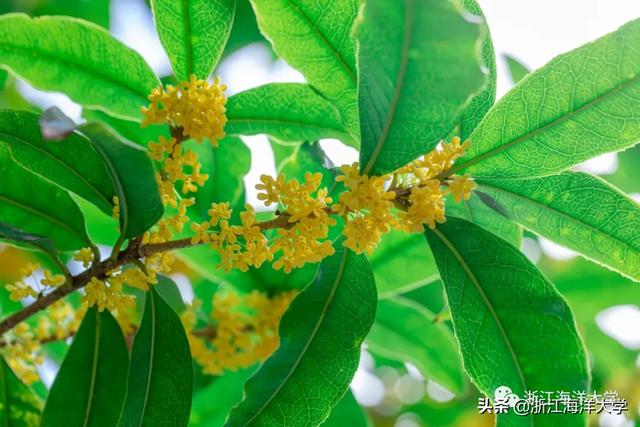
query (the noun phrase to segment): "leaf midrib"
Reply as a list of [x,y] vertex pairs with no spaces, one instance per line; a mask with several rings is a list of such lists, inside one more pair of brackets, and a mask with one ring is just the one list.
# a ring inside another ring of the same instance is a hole
[[55,218],[50,216],[45,213],[41,211],[10,198],[8,196],[0,195],[0,200],[1,200],[18,208],[25,210],[34,214],[49,222],[57,225],[62,228],[66,230],[80,239],[81,241],[86,242],[85,237],[72,228],[66,224]]
[[255,412],[252,417],[248,419],[244,425],[247,426],[260,415],[260,414],[279,393],[296,370],[316,336],[326,317],[329,307],[333,300],[344,273],[348,256],[349,256],[349,250],[345,248],[341,263],[334,282],[331,287],[328,297],[321,311],[318,319],[304,346],[296,358],[289,371],[271,395]]
[[[478,180],[478,184],[482,187],[488,187],[500,193],[504,193],[511,197],[528,202],[535,206],[551,212],[566,219],[571,223],[583,226],[593,233],[606,238],[610,238],[627,248],[632,252],[638,252],[640,249],[635,248],[628,243],[615,236],[611,235],[591,224],[584,222],[582,222],[577,218],[550,206],[528,197],[503,188],[494,186],[486,182],[487,181]],[[532,231],[535,231],[530,227],[521,223],[524,226]],[[556,240],[552,237],[553,240]]]
[[88,187],[108,206],[111,206],[111,202],[91,183],[88,181],[72,167],[60,158],[55,156],[51,153],[23,138],[0,131],[0,138],[4,137],[7,138],[14,139],[37,151],[60,165]]
[[329,126],[325,126],[314,123],[292,120],[275,119],[265,118],[238,118],[228,117],[227,125],[237,123],[246,123],[267,124],[286,125],[290,125],[315,129],[320,130],[328,130],[335,134],[341,134],[346,135],[346,131],[341,129],[337,129]]
[[151,385],[152,372],[154,368],[156,332],[156,322],[155,297],[155,292],[153,289],[149,291],[149,297],[151,317],[151,340],[150,344],[148,377],[144,396],[143,405],[140,418],[139,427],[142,427],[145,416],[148,403]]
[[[147,94],[137,92],[138,88],[135,88],[127,84],[129,80],[125,81],[120,81],[109,75],[102,73],[98,70],[92,68],[84,67],[82,63],[77,62],[73,60],[63,59],[55,56],[48,52],[36,49],[18,45],[4,44],[0,50],[9,50],[12,48],[20,52],[28,52],[21,55],[24,57],[28,57],[30,53],[38,53],[43,59],[59,64],[57,65],[66,66],[70,68],[76,67],[82,70],[89,75],[97,75],[99,79],[109,84],[123,88],[144,101],[140,104],[147,102]],[[9,68],[13,71],[12,67],[6,66]],[[21,73],[14,72],[16,75]]]
[[348,75],[355,86],[357,81],[355,73],[347,63],[342,55],[332,43],[330,43],[328,38],[322,33],[318,27],[294,0],[287,0],[287,1],[295,12],[303,19],[319,38],[331,51],[341,67]]
[[415,1],[411,0],[406,3],[404,14],[404,21],[403,42],[401,50],[400,65],[394,86],[394,90],[385,119],[382,131],[380,135],[369,160],[363,170],[363,174],[369,174],[373,168],[386,142],[392,126],[404,86],[406,74],[408,66],[410,49],[412,43],[412,39],[411,35],[413,31],[414,17]]
[[500,335],[505,343],[513,362],[524,390],[528,389],[522,368],[506,331],[492,303],[482,288],[481,284],[469,266],[453,244],[447,237],[436,228],[431,231],[439,238],[451,253],[465,272],[467,276],[471,281],[482,299],[488,311],[498,327]]
[[[496,147],[464,162],[455,165],[446,172],[443,176],[449,176],[468,167],[501,153],[522,142],[530,139],[545,131],[561,124],[591,107],[597,105],[631,85],[640,81],[640,74],[636,74],[634,77],[605,92],[601,95],[585,103],[579,107],[560,116],[550,122],[511,141]],[[470,136],[469,140],[473,141],[474,135],[480,127],[479,125]]]
[[95,396],[94,395],[95,387],[97,376],[97,372],[99,353],[100,341],[101,333],[100,316],[98,311],[94,310],[94,314],[96,317],[96,331],[94,341],[94,348],[92,362],[92,367],[90,379],[90,384],[89,388],[87,405],[83,422],[83,427],[87,427],[89,422],[90,417],[92,408],[92,404]]
[[187,80],[193,72],[193,54],[191,42],[191,19],[189,11],[189,0],[183,0],[184,25],[185,35],[185,47],[187,56],[186,60],[187,72]]

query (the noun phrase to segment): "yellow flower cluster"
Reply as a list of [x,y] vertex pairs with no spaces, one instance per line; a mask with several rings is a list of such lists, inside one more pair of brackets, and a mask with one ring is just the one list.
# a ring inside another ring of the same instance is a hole
[[346,220],[344,229],[345,241],[344,245],[358,253],[366,252],[371,253],[380,240],[382,234],[387,233],[395,223],[395,219],[392,214],[393,202],[397,194],[384,188],[390,176],[374,176],[360,175],[358,163],[341,167],[342,175],[337,176],[335,181],[344,183],[346,190],[340,194],[339,202],[333,206],[333,212],[345,216]]
[[90,249],[92,248],[84,248],[80,250],[75,254],[74,255],[74,259],[75,261],[82,262],[84,268],[86,268],[90,266],[94,259],[94,255],[92,250]]
[[162,199],[164,205],[169,205],[175,208],[178,202],[174,189],[174,185],[178,182],[182,183],[181,190],[185,195],[191,192],[196,192],[198,187],[202,187],[209,178],[208,174],[201,173],[202,166],[198,161],[196,154],[189,149],[185,154],[183,151],[182,145],[174,138],[167,139],[161,136],[158,142],[150,142],[148,145],[150,156],[155,160],[162,161],[162,171],[156,174],[156,179],[158,183]]
[[289,218],[286,226],[278,229],[272,244],[271,250],[274,255],[280,254],[279,258],[272,264],[275,269],[282,269],[288,273],[294,268],[300,267],[307,263],[315,263],[334,253],[331,241],[327,240],[330,227],[337,223],[330,215],[329,205],[334,201],[329,197],[327,188],[319,188],[323,177],[320,173],[311,173],[307,172],[302,183],[295,179],[286,180],[282,174],[275,180],[265,175],[261,176],[261,183],[255,187],[262,192],[257,196],[266,201],[273,200],[273,194],[278,194],[280,203],[285,216]]
[[10,300],[17,301],[27,297],[38,298],[45,290],[58,287],[62,285],[67,281],[64,275],[55,275],[47,269],[42,270],[44,276],[39,282],[34,279],[33,280],[37,287],[35,287],[27,283],[26,279],[34,276],[34,275],[40,268],[40,264],[28,263],[26,267],[21,270],[23,278],[15,283],[6,285],[6,289],[10,292]]
[[[461,144],[459,138],[455,137],[450,143],[444,143],[428,154],[391,174],[380,176],[366,176],[360,175],[357,163],[341,167],[342,174],[335,179],[344,183],[347,190],[340,195],[339,202],[332,207],[335,212],[345,217],[345,245],[358,253],[372,253],[383,234],[394,228],[414,232],[421,232],[425,226],[432,228],[445,221],[445,197],[451,192],[455,201],[468,200],[475,184],[469,176],[456,176],[440,180],[440,175],[448,171],[458,157],[464,153],[468,143]],[[407,199],[401,199],[398,195],[403,195]],[[394,215],[395,207],[399,211]]]
[[175,87],[170,85],[164,90],[157,88],[153,90],[149,97],[150,105],[142,110],[145,117],[142,123],[143,128],[149,124],[169,124],[174,127],[181,128],[184,136],[188,138],[192,138],[200,142],[205,138],[209,138],[213,146],[218,146],[218,140],[224,137],[224,127],[226,123],[226,97],[224,93],[226,86],[221,84],[219,77],[214,78],[213,85],[192,75],[188,82],[181,82]]
[[133,295],[125,293],[123,287],[125,284],[131,287],[146,291],[148,290],[150,285],[158,282],[154,271],[143,272],[139,267],[135,266],[110,273],[105,280],[100,280],[94,276],[84,288],[83,303],[86,303],[89,307],[96,305],[99,311],[108,310],[117,317],[119,313],[125,313],[135,306],[135,299]]
[[60,300],[51,305],[38,319],[36,326],[32,327],[25,322],[20,323],[13,329],[4,335],[5,345],[2,350],[8,364],[19,378],[27,384],[32,384],[39,380],[36,366],[45,362],[42,353],[42,343],[68,338],[76,332],[86,311],[86,306],[82,306],[76,310],[67,302]]
[[200,303],[196,300],[182,316],[185,327],[189,332],[189,339],[194,359],[202,366],[205,373],[211,375],[220,375],[226,370],[235,370],[253,365],[267,358],[275,349],[279,343],[278,326],[281,316],[297,293],[293,291],[284,292],[271,297],[259,291],[254,291],[243,296],[231,291],[216,293],[213,298],[213,307],[210,315],[213,325],[203,330],[196,330],[196,311],[199,307]]
[[472,179],[466,175],[440,180],[439,176],[449,170],[457,158],[463,155],[470,142],[461,143],[459,138],[455,136],[449,144],[444,143],[434,150],[417,160],[402,168],[399,173],[402,184],[399,188],[410,189],[408,208],[399,213],[400,228],[412,232],[421,232],[425,225],[435,229],[436,223],[445,223],[445,196],[451,192],[456,203],[470,198],[471,192],[476,186]]

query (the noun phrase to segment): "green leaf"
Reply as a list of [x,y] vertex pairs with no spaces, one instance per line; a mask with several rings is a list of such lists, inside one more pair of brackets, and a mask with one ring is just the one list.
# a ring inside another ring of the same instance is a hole
[[334,176],[331,170],[334,166],[328,158],[318,143],[312,143],[308,142],[300,143],[285,143],[275,140],[271,140],[271,144],[276,162],[276,170],[278,174],[282,173],[289,179],[294,178],[303,179],[306,172],[317,173],[322,173],[322,180],[320,186],[329,188],[335,183]]
[[0,221],[31,234],[47,237],[54,241],[56,247],[61,250],[74,250],[91,245],[85,229],[84,219],[78,207],[67,192],[19,166],[10,156],[8,149],[0,145],[0,176],[2,180],[0,187]]
[[0,143],[4,143],[8,146],[12,157],[23,167],[45,179],[88,200],[105,212],[111,215],[113,203],[114,190],[107,170],[101,158],[87,139],[75,132],[63,140],[54,142],[47,141],[42,137],[38,121],[38,114],[20,111],[0,110]]
[[188,422],[193,390],[193,369],[189,345],[186,334],[179,317],[152,287],[147,293],[143,317],[133,344],[126,399],[118,427],[149,427],[161,425],[186,426]]
[[361,137],[360,165],[364,173],[378,175],[393,171],[432,149],[451,132],[475,93],[482,89],[486,79],[480,67],[477,48],[481,30],[479,25],[466,21],[452,2],[445,0],[422,1],[410,0],[370,0],[365,3],[363,17],[357,29],[359,43],[358,52],[359,81],[358,94]]
[[242,400],[243,392],[243,386],[247,379],[256,369],[249,368],[240,370],[236,372],[225,372],[224,375],[214,379],[210,385],[203,389],[195,393],[189,423],[189,427],[222,427],[229,412],[233,406]]
[[[383,236],[375,251],[369,258],[374,274],[379,298],[386,298],[409,291],[438,280],[439,276],[436,265],[428,245],[425,240],[420,234],[410,233],[393,230]],[[406,268],[409,263],[412,268]]]
[[66,15],[91,21],[105,28],[109,29],[109,18],[110,0],[66,0],[62,1],[56,0],[39,0],[35,1],[13,0],[4,0],[2,5],[0,5],[0,13],[3,14],[14,12],[23,12],[31,16],[58,15]]
[[20,381],[9,367],[4,359],[2,359],[0,369],[0,389],[4,390],[0,395],[0,424],[9,427],[35,427],[40,425],[40,414],[42,407],[42,403],[27,386]]
[[355,44],[351,36],[352,27],[359,9],[360,0],[251,0],[260,30],[272,44],[276,53],[304,75],[308,83],[321,94],[333,102],[339,111],[342,122],[351,135],[358,135],[356,98],[357,76],[355,61]]
[[125,339],[118,323],[108,311],[99,312],[94,308],[89,308],[61,366],[51,389],[43,412],[42,427],[70,426],[113,427],[118,421],[126,393],[126,382],[129,359]]
[[496,61],[491,34],[482,10],[476,0],[463,0],[463,5],[468,12],[478,17],[484,21],[480,24],[482,40],[481,54],[484,66],[488,71],[488,81],[486,87],[472,99],[462,116],[460,122],[460,137],[465,141],[494,103],[496,96],[496,82],[497,76],[496,65]]
[[640,241],[637,236],[640,225],[640,205],[618,190],[600,179],[588,174],[568,171],[558,175],[526,180],[508,181],[493,180],[489,181],[480,181],[480,189],[492,196],[508,216],[533,232],[540,234],[636,281],[640,281]]
[[369,347],[372,351],[390,359],[402,362],[410,362],[416,366],[424,377],[431,378],[459,396],[464,391],[465,383],[462,370],[462,365],[458,352],[456,342],[450,330],[441,323],[436,323],[434,314],[419,304],[408,299],[400,297],[396,297],[379,301],[376,315],[376,319],[366,340]]
[[[562,297],[542,274],[520,251],[481,228],[463,220],[451,217],[434,230],[427,230],[426,235],[436,259],[444,285],[456,335],[462,354],[465,369],[481,391],[492,399],[497,387],[506,386],[522,398],[525,390],[551,391],[589,389],[589,373],[583,344],[577,332],[571,311]],[[536,415],[522,418],[512,411],[498,416],[499,422],[511,426],[583,426],[586,420],[584,416],[568,414]]]
[[594,374],[601,373],[607,375],[620,375],[620,370],[634,370],[637,357],[637,351],[624,346],[618,341],[605,333],[597,324],[596,317],[601,311],[615,306],[628,304],[632,301],[640,301],[640,287],[617,274],[580,258],[576,258],[569,262],[553,262],[548,259],[543,260],[541,267],[567,300],[571,307],[587,346]]
[[81,131],[90,138],[96,150],[102,158],[110,174],[115,192],[119,200],[120,210],[120,230],[123,236],[127,238],[135,237],[143,233],[159,220],[163,213],[163,208],[155,178],[153,163],[144,150],[120,138],[107,128],[96,123],[89,123],[81,126]]
[[228,202],[233,209],[244,209],[245,197],[245,191],[244,178],[251,168],[251,152],[241,139],[236,137],[227,137],[219,143],[219,147],[214,148],[206,142],[202,144],[192,143],[187,146],[196,153],[202,165],[202,172],[209,174],[209,178],[203,187],[199,189],[196,195],[196,204],[192,209],[199,213],[201,220],[209,220],[208,211],[211,207],[211,203]]
[[182,313],[185,309],[186,305],[183,299],[180,290],[174,280],[164,275],[158,275],[157,277],[158,283],[154,285],[154,287],[163,300],[178,314]]
[[147,97],[151,90],[159,84],[157,78],[141,56],[112,37],[106,30],[91,23],[68,17],[42,17],[33,19],[21,14],[8,14],[0,17],[0,65],[27,81],[34,87],[42,90],[63,92],[76,102],[84,106],[103,110],[124,118],[141,118],[141,106],[147,105]]
[[149,142],[154,141],[158,141],[160,136],[164,136],[166,138],[170,138],[170,132],[168,126],[164,125],[149,125],[143,128],[140,125],[140,123],[113,117],[99,110],[91,110],[85,109],[82,113],[83,118],[87,121],[92,122],[100,122],[104,124],[115,131],[126,140],[134,142],[142,147],[146,147]]
[[19,246],[24,246],[39,250],[49,254],[55,254],[55,244],[51,239],[41,236],[25,232],[6,223],[0,222],[0,240],[6,242],[13,243]]
[[245,399],[233,409],[227,422],[227,426],[280,425],[286,420],[295,420],[298,425],[318,425],[329,416],[330,411],[346,392],[357,367],[360,353],[360,346],[374,320],[376,300],[375,285],[372,272],[365,257],[346,250],[339,241],[336,254],[324,260],[314,281],[295,299],[281,320],[280,333],[280,346],[245,384]]
[[514,57],[506,54],[503,56],[507,64],[511,79],[514,84],[516,84],[526,76],[530,73],[530,70],[518,60]]
[[273,83],[244,91],[232,96],[227,101],[227,115],[228,121],[224,131],[230,135],[245,135],[268,134],[280,140],[289,142],[309,140],[313,141],[323,138],[334,138],[339,139],[351,145],[355,144],[341,122],[339,113],[327,99],[320,95],[310,85],[295,83]]
[[322,423],[322,427],[367,427],[372,426],[372,424],[364,410],[358,403],[352,393],[349,390],[333,409],[329,417]]
[[235,9],[235,0],[151,0],[151,5],[159,37],[168,55],[177,79],[183,81],[189,80],[191,74],[201,79],[207,79],[219,61],[231,30]]
[[458,203],[454,203],[453,198],[447,198],[446,203],[446,211],[448,215],[464,219],[468,221],[472,222],[508,242],[517,248],[521,247],[523,234],[522,229],[519,225],[510,219],[498,213],[484,202],[481,198],[482,194],[477,191],[473,193],[469,200]]
[[260,43],[266,46],[268,43],[258,28],[255,15],[251,6],[249,0],[238,0],[236,3],[236,10],[233,25],[223,55],[227,56],[244,47],[254,43]]
[[473,142],[466,153],[449,172],[464,171],[478,178],[517,178],[550,175],[603,153],[622,150],[640,141],[640,112],[635,101],[640,97],[640,19],[629,23],[614,32],[575,50],[557,57],[522,81],[493,107],[469,138]]

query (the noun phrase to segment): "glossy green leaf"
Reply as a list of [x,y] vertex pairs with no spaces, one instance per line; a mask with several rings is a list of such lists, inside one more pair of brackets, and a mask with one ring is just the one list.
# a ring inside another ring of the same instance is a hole
[[304,75],[307,82],[321,94],[333,102],[337,108],[346,129],[353,135],[358,134],[356,97],[357,77],[355,61],[355,44],[351,34],[352,28],[358,12],[360,0],[251,0],[256,15],[259,28],[272,44],[276,53]]
[[0,110],[0,142],[8,146],[12,157],[23,167],[45,179],[90,201],[106,213],[111,214],[113,202],[114,190],[109,174],[101,158],[87,139],[77,133],[73,133],[62,141],[48,142],[42,137],[38,121],[38,115],[33,113],[20,111]]
[[245,191],[244,178],[247,174],[251,166],[251,152],[241,139],[236,137],[227,137],[219,142],[219,147],[213,148],[209,143],[188,145],[188,147],[196,153],[202,165],[202,173],[207,173],[209,178],[203,187],[199,189],[196,195],[196,204],[192,209],[196,211],[204,221],[209,219],[208,212],[212,203],[228,202],[234,210],[244,209],[245,197]]
[[226,372],[221,376],[214,379],[210,385],[203,389],[195,393],[189,423],[189,427],[222,427],[229,412],[233,406],[242,400],[243,394],[243,386],[249,376],[253,373],[255,369],[248,368],[234,372]]
[[496,82],[497,76],[496,65],[496,61],[491,34],[483,12],[476,0],[463,0],[463,5],[468,12],[482,20],[480,24],[482,40],[481,53],[484,67],[488,70],[488,79],[486,87],[473,98],[461,117],[459,135],[465,141],[468,137],[495,102],[496,94]]
[[372,351],[385,357],[402,362],[409,362],[416,366],[424,377],[434,380],[456,394],[462,394],[465,384],[462,369],[462,363],[459,356],[456,342],[450,330],[442,324],[434,321],[435,315],[416,302],[400,297],[396,297],[379,301],[375,321],[366,339],[367,344]]
[[116,425],[120,415],[126,392],[127,371],[129,360],[125,339],[118,323],[108,311],[99,312],[94,308],[89,308],[63,362],[49,393],[42,417],[42,427],[67,427],[71,426],[96,427],[111,427]]
[[0,176],[2,180],[0,187],[0,221],[28,233],[49,238],[54,241],[56,247],[61,250],[74,250],[91,245],[86,232],[83,217],[78,207],[67,192],[19,166],[11,157],[7,148],[0,145]]
[[123,236],[128,238],[135,237],[143,233],[159,220],[163,213],[163,207],[155,177],[154,166],[144,150],[120,138],[109,129],[96,123],[88,123],[81,127],[81,132],[88,136],[96,150],[102,158],[110,174],[115,192],[119,200],[120,212],[120,229]]
[[106,30],[91,23],[67,17],[42,17],[33,19],[21,14],[8,14],[0,17],[0,66],[8,69],[38,89],[63,92],[76,102],[82,105],[110,112],[121,117],[141,118],[140,108],[147,104],[147,96],[159,83],[153,72],[140,55],[113,38]]
[[25,13],[31,16],[58,15],[66,15],[91,21],[105,28],[109,29],[110,13],[110,0],[66,0],[62,1],[58,0],[39,0],[35,1],[13,0],[4,0],[0,6],[0,13],[21,12]]
[[168,277],[163,275],[158,275],[157,277],[158,283],[154,285],[154,287],[160,296],[176,313],[180,314],[185,310],[186,306],[181,293],[175,281]]
[[280,346],[245,384],[245,399],[233,409],[227,422],[227,426],[281,425],[289,421],[302,426],[319,424],[328,417],[332,407],[343,397],[357,368],[361,344],[373,322],[375,314],[376,292],[372,271],[365,257],[342,248],[340,241],[336,253],[322,262],[316,279],[295,299],[281,320],[280,333]]
[[334,166],[318,143],[286,143],[272,140],[271,144],[276,162],[276,170],[278,174],[282,173],[289,179],[294,178],[299,179],[303,179],[306,172],[319,173],[323,175],[320,186],[329,188],[335,183],[334,176],[331,170]]
[[246,46],[255,43],[261,43],[266,47],[268,43],[258,28],[255,15],[252,8],[249,0],[237,0],[234,21],[223,55],[229,55]]
[[465,20],[453,2],[445,0],[422,1],[410,0],[371,0],[366,2],[362,19],[357,27],[359,80],[358,97],[361,137],[360,165],[364,173],[378,175],[392,171],[430,151],[453,130],[473,96],[483,88],[486,78],[481,69],[477,46],[481,31],[480,26]]
[[9,74],[7,74],[7,78],[4,84],[4,88],[0,92],[0,108],[5,109],[10,109],[38,112],[41,110],[29,102],[24,97],[18,90],[17,86],[17,82],[15,78]]
[[27,233],[17,228],[5,223],[0,222],[0,240],[10,243],[14,243],[18,246],[24,246],[52,254],[55,254],[55,244],[51,239],[41,236]]
[[193,389],[193,369],[189,345],[186,333],[178,316],[153,288],[147,292],[144,313],[132,349],[127,391],[124,407],[118,427],[154,427],[159,425],[186,426],[189,418]]
[[207,79],[220,59],[231,30],[235,9],[236,0],[150,0],[158,35],[168,55],[177,79],[183,81],[188,80],[192,74],[201,79]]
[[422,235],[393,230],[384,235],[374,252],[369,258],[374,274],[379,298],[386,298],[406,292],[437,280],[439,276],[436,265],[428,245]]
[[4,359],[2,359],[0,369],[0,389],[4,391],[0,395],[0,424],[7,427],[35,427],[40,425],[40,419],[42,406],[42,402],[36,397],[32,391],[17,378]]
[[370,427],[372,424],[364,410],[358,403],[352,393],[349,390],[340,401],[336,405],[333,409],[329,417],[322,423],[322,427]]
[[640,239],[637,234],[640,227],[640,205],[636,202],[599,178],[584,173],[572,172],[565,172],[558,175],[526,180],[508,181],[481,181],[480,189],[493,197],[506,214],[527,228],[577,252],[634,280],[640,281]]
[[490,207],[480,198],[485,196],[477,191],[472,193],[471,199],[455,204],[452,198],[448,198],[446,202],[446,213],[451,216],[461,218],[476,224],[507,241],[515,247],[520,248],[522,242],[523,234],[522,228],[516,223],[510,219],[500,214]]
[[126,140],[133,142],[145,148],[150,141],[158,141],[160,136],[164,136],[166,138],[170,138],[170,134],[169,127],[165,125],[149,125],[143,128],[138,122],[117,118],[98,110],[94,110],[84,109],[82,115],[85,120],[91,122],[99,122],[114,130]]
[[518,60],[514,57],[509,55],[503,55],[504,58],[507,64],[511,79],[514,84],[516,84],[526,76],[530,73],[530,70]]
[[541,267],[567,300],[571,307],[587,346],[594,374],[620,375],[622,370],[634,370],[638,355],[636,350],[624,346],[618,341],[604,332],[598,325],[596,319],[600,312],[615,306],[626,305],[633,301],[640,301],[640,286],[613,272],[580,258],[576,258],[569,262],[553,262],[547,258],[542,261]]
[[636,101],[640,96],[640,19],[629,23],[614,32],[571,52],[558,56],[543,67],[531,74],[498,102],[469,137],[472,143],[467,152],[449,172],[466,171],[475,177],[492,178],[516,178],[549,175],[603,153],[622,150],[640,141],[640,113]]
[[354,144],[341,122],[339,113],[327,99],[320,95],[310,85],[295,83],[273,83],[244,91],[232,96],[227,101],[227,115],[228,121],[224,131],[230,135],[244,135],[267,134],[283,141],[313,141],[323,138],[336,138],[352,145]]
[[[589,373],[583,344],[577,332],[572,313],[563,298],[542,274],[520,251],[476,225],[460,219],[449,217],[445,223],[425,233],[435,256],[445,289],[456,335],[462,354],[465,369],[479,389],[493,400],[496,387],[507,386],[521,398],[526,390],[553,391],[566,390],[589,390]],[[568,414],[538,415],[523,417],[512,412],[498,416],[499,423],[511,426],[585,426],[585,416]]]

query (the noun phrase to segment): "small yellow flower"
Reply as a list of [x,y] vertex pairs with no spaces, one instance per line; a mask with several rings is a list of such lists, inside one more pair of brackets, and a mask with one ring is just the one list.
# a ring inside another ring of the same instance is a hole
[[469,200],[471,196],[471,193],[477,186],[473,179],[467,175],[460,176],[453,176],[449,183],[449,189],[453,196],[456,203],[458,203],[464,200]]
[[93,251],[89,248],[84,248],[80,250],[75,254],[74,255],[74,260],[79,261],[77,262],[82,262],[84,268],[87,268],[93,262],[94,256]]
[[209,221],[206,221],[198,225],[198,224],[194,223],[191,224],[191,229],[195,234],[191,239],[191,244],[194,245],[201,243],[210,243],[211,240],[208,231],[211,225]]
[[53,275],[49,270],[45,269],[44,272],[44,278],[40,282],[43,286],[48,287],[59,287],[65,283],[66,279],[64,275]]
[[231,218],[232,211],[229,207],[229,203],[211,203],[211,209],[208,210],[208,214],[210,218],[210,222],[212,226],[216,226],[220,220],[227,220]]

